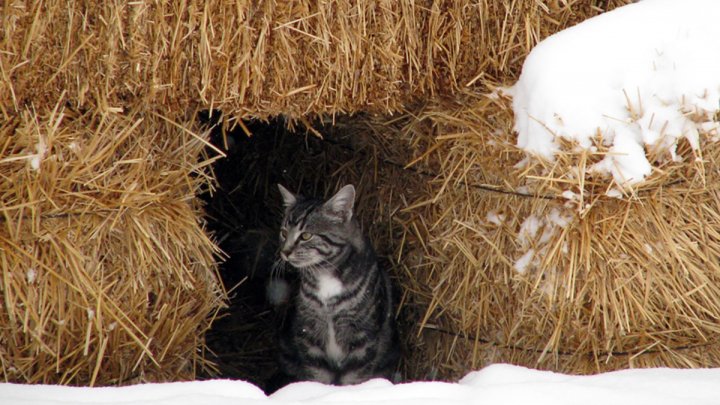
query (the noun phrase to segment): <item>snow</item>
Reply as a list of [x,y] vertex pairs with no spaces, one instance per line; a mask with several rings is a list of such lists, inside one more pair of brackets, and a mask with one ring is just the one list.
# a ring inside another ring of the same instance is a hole
[[469,374],[458,383],[436,382],[417,382],[393,385],[387,380],[376,379],[354,386],[338,387],[312,382],[303,382],[290,385],[269,396],[253,385],[244,381],[217,380],[156,384],[147,384],[124,387],[88,388],[42,385],[0,384],[0,402],[4,405],[66,405],[70,404],[137,405],[185,405],[208,404],[220,405],[343,404],[363,404],[367,405],[392,403],[400,405],[449,404],[467,405],[474,404],[492,405],[497,404],[539,405],[586,404],[606,405],[611,404],[654,405],[687,404],[699,405],[720,403],[720,369],[681,370],[677,369],[647,369],[627,370],[589,376],[574,376],[502,364],[497,364]]
[[568,200],[577,200],[578,198],[577,194],[573,192],[570,190],[566,190],[562,192],[562,197]]
[[488,222],[498,226],[502,225],[502,224],[505,219],[505,215],[503,214],[499,214],[494,210],[487,213],[486,219]]
[[553,208],[545,216],[539,217],[535,215],[531,215],[527,216],[520,226],[517,238],[518,246],[524,253],[514,262],[513,267],[517,273],[525,274],[530,266],[535,267],[539,266],[542,258],[547,252],[547,248],[559,230],[567,227],[573,219],[573,216],[558,208]]
[[553,208],[548,216],[549,222],[558,227],[563,228],[568,226],[572,220],[572,216],[563,215],[561,211],[557,208]]
[[44,158],[47,152],[47,147],[44,136],[40,135],[38,139],[38,142],[35,146],[36,154],[30,155],[30,165],[32,169],[36,171],[40,171],[40,167],[42,159]]
[[627,187],[644,180],[658,163],[649,160],[645,151],[659,149],[665,161],[682,159],[676,152],[677,141],[685,138],[695,150],[701,148],[700,137],[717,140],[717,124],[715,116],[720,104],[720,0],[644,0],[597,16],[547,38],[537,45],[527,57],[519,81],[507,92],[512,96],[518,146],[529,154],[552,161],[560,148],[557,136],[576,142],[580,147],[590,150],[593,146],[593,139],[600,133],[610,153],[591,169],[600,174],[611,176],[620,187]]
[[26,275],[27,280],[28,284],[33,284],[35,281],[37,277],[37,272],[34,267],[33,269],[32,267],[27,270]]
[[523,274],[526,272],[528,267],[531,263],[535,255],[535,249],[530,249],[524,253],[520,258],[516,260],[513,267],[518,273]]
[[518,237],[519,243],[523,246],[528,246],[531,240],[534,239],[543,223],[539,218],[534,215],[529,215],[523,222],[518,233]]

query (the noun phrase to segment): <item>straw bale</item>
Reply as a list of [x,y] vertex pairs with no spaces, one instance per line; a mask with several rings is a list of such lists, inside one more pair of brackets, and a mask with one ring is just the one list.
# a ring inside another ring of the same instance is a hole
[[[530,282],[513,273],[519,224],[530,214],[564,207],[563,202],[514,195],[551,188],[553,182],[528,180],[549,173],[536,162],[524,175],[507,169],[523,158],[509,138],[509,116],[500,99],[475,96],[516,79],[523,59],[535,43],[550,34],[627,1],[524,0],[436,1],[219,1],[96,2],[88,0],[28,2],[0,1],[0,165],[3,175],[3,242],[5,313],[0,357],[7,380],[20,381],[106,384],[134,379],[167,379],[191,376],[186,363],[199,364],[200,333],[208,326],[207,319],[221,304],[222,293],[213,272],[213,247],[202,231],[195,194],[207,179],[199,152],[204,146],[188,124],[195,110],[220,108],[233,123],[252,117],[284,116],[310,126],[308,118],[325,118],[333,125],[342,113],[352,113],[364,129],[352,132],[355,157],[321,166],[294,167],[282,180],[290,187],[326,194],[345,182],[357,183],[359,213],[381,251],[389,257],[404,286],[401,297],[404,310],[419,317],[406,321],[410,329],[448,322],[447,327],[468,337],[495,330],[509,331],[504,340],[520,333],[492,323],[500,310],[513,305],[523,291],[540,301]],[[455,338],[450,346],[423,356],[431,367],[439,357],[456,370],[467,369],[461,341]],[[509,222],[489,237],[476,216],[492,206],[498,218],[505,215]],[[257,171],[254,198],[269,200],[272,179]],[[480,365],[480,346],[474,345],[472,366]],[[431,348],[414,334],[406,334],[411,343]],[[427,376],[449,376],[438,365]],[[388,120],[372,114],[400,114]],[[364,144],[359,132],[373,138]],[[586,215],[571,224],[579,227]],[[527,277],[542,273],[534,268]]]
[[40,2],[10,0],[0,3],[0,108],[19,110],[27,104],[50,107],[64,91],[74,107],[117,109],[141,101],[179,111],[199,102],[204,108],[218,108],[237,118],[253,116],[264,117],[281,114],[296,118],[309,114],[335,114],[360,111],[385,113],[401,111],[406,104],[419,98],[448,96],[479,86],[481,78],[497,80],[518,73],[521,60],[538,40],[567,26],[628,1],[537,1],[533,0],[429,1],[266,1],[198,1],[117,2],[86,0],[51,0]]
[[215,247],[204,231],[195,195],[209,182],[204,168],[209,162],[200,158],[206,143],[185,124],[169,121],[161,115],[141,108],[124,113],[95,110],[79,112],[65,106],[63,98],[52,109],[28,108],[0,124],[0,262],[3,271],[0,286],[0,372],[2,380],[15,382],[100,385],[193,378],[196,372],[208,365],[203,358],[203,333],[223,302],[224,293],[215,272]]
[[567,146],[554,163],[530,160],[515,145],[509,102],[494,92],[483,96],[471,94],[453,102],[430,103],[412,114],[416,118],[403,129],[410,138],[424,139],[427,151],[422,162],[436,174],[431,193],[405,208],[412,224],[422,223],[424,228],[407,228],[407,243],[397,252],[404,257],[410,289],[421,287],[415,298],[427,307],[416,333],[417,346],[427,348],[422,362],[409,364],[410,374],[456,377],[469,369],[500,361],[567,372],[588,373],[622,368],[658,366],[699,367],[719,366],[720,268],[717,258],[720,253],[720,214],[717,164],[720,152],[712,132],[701,135],[702,160],[688,145],[680,144],[677,150],[683,161],[658,158],[656,172],[622,198],[610,198],[606,192],[614,185],[612,179],[594,176],[583,169],[603,157],[603,149],[592,153]]

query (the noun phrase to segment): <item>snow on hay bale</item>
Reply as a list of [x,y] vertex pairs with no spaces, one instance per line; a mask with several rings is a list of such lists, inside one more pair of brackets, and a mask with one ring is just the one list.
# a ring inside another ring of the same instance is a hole
[[89,111],[79,112],[63,107],[65,99],[51,109],[23,109],[16,117],[5,116],[0,127],[0,213],[0,260],[3,275],[0,284],[0,360],[2,381],[102,385],[135,381],[188,379],[204,366],[202,336],[213,315],[223,304],[224,293],[215,274],[214,246],[203,231],[195,195],[208,181],[201,156],[205,143],[184,126],[147,111],[133,109],[125,113]]
[[[428,162],[440,166],[434,195],[408,209],[427,226],[415,232],[407,258],[428,303],[422,341],[429,363],[441,364],[440,375],[457,376],[468,368],[503,361],[568,372],[587,373],[629,367],[707,367],[720,365],[720,208],[718,122],[720,51],[715,39],[720,33],[711,18],[718,13],[698,11],[700,7],[719,9],[713,2],[684,3],[646,1],[602,16],[539,45],[537,53],[528,57],[518,84],[511,90],[515,111],[501,90],[453,104],[431,105],[417,114],[418,121],[405,130],[420,138],[436,134]],[[625,55],[624,45],[648,58],[643,76],[636,69],[607,67],[618,53]],[[653,35],[654,24],[643,41],[630,41],[626,29],[637,30],[638,21],[656,22],[663,34]],[[590,134],[577,128],[596,116],[603,122],[590,122]],[[610,102],[598,107],[598,99],[615,90]],[[598,53],[591,58],[574,58],[588,50]],[[582,94],[590,87],[597,87],[603,94]],[[648,172],[633,171],[634,165],[651,168]],[[636,85],[625,91],[611,84]],[[535,122],[535,134],[522,123]],[[585,117],[574,128],[575,114]],[[662,63],[652,63],[652,58],[670,58]],[[584,70],[584,64],[607,63]],[[654,14],[670,13],[676,20]],[[591,78],[581,74],[596,71]]]

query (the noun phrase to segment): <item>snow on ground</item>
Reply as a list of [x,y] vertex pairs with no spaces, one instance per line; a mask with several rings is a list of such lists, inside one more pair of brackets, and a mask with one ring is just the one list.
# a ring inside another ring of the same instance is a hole
[[611,154],[593,168],[597,172],[612,175],[617,185],[628,186],[641,181],[651,173],[653,163],[646,158],[646,149],[660,147],[668,159],[679,159],[675,152],[678,139],[685,138],[697,150],[701,134],[717,137],[717,122],[714,117],[720,105],[720,0],[645,0],[597,16],[547,38],[535,47],[525,61],[520,79],[508,92],[513,98],[518,145],[530,154],[552,160],[559,147],[556,137],[577,141],[582,148],[592,149],[591,139],[600,131]]
[[393,385],[385,380],[372,380],[356,386],[336,387],[309,382],[293,384],[268,397],[258,388],[246,382],[221,380],[139,385],[115,388],[88,388],[10,384],[0,384],[0,405],[65,405],[69,404],[136,405],[211,405],[350,404],[381,404],[418,405],[433,404],[534,405],[591,404],[606,405],[631,404],[665,405],[674,404],[693,405],[720,404],[720,369],[683,370],[673,369],[660,369],[628,370],[590,376],[572,376],[507,365],[494,365],[468,375],[458,383],[421,382]]

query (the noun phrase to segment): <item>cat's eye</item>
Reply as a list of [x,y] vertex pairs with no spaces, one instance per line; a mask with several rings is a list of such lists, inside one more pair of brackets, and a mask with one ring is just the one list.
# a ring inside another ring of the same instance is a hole
[[300,238],[304,241],[310,240],[312,238],[312,234],[307,232],[303,232],[300,236]]
[[288,233],[286,229],[282,229],[280,232],[280,236],[284,239],[287,237]]

